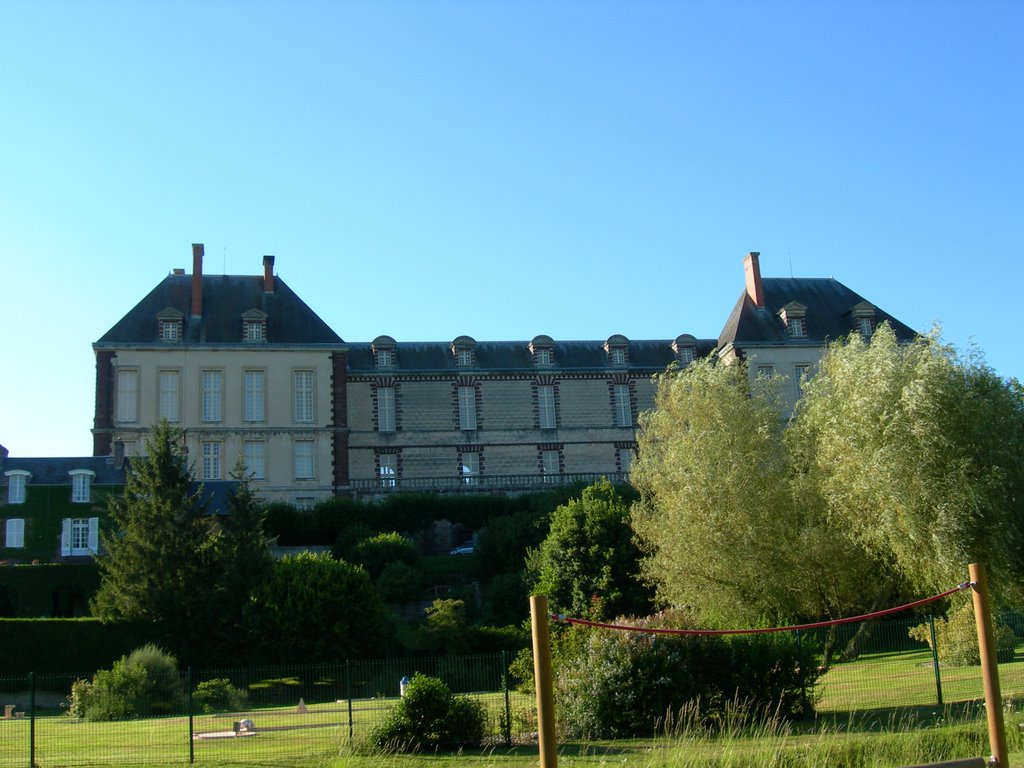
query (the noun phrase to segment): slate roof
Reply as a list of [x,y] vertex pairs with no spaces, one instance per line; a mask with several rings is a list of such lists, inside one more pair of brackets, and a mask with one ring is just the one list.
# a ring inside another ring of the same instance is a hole
[[[8,457],[0,463],[0,488],[6,488],[9,483],[6,472],[14,470],[28,471],[32,476],[27,486],[71,486],[72,480],[69,473],[73,470],[92,470],[95,474],[91,484],[95,486],[124,486],[130,458],[126,458],[121,467],[117,467],[112,457],[89,457],[51,458],[37,457],[17,458]],[[207,511],[212,514],[226,514],[228,498],[239,482],[232,480],[196,482],[189,483],[189,493],[193,494],[201,491],[200,500],[207,505]]]
[[[851,310],[866,299],[833,278],[763,278],[764,307],[757,307],[744,290],[725,324],[718,340],[720,347],[730,343],[740,346],[747,344],[775,344],[816,346],[840,339],[858,328]],[[803,339],[790,337],[778,312],[790,302],[798,302],[806,307],[807,338]],[[900,341],[912,341],[918,333],[880,308],[875,307],[875,325],[887,321]]]
[[183,314],[183,345],[242,344],[242,314],[256,308],[266,314],[266,346],[342,346],[344,341],[278,277],[274,276],[274,292],[264,292],[264,277],[257,276],[202,275],[202,318],[196,318],[191,315],[192,275],[170,274],[93,345],[97,348],[131,345],[150,345],[158,341],[157,314],[171,307]]
[[[468,367],[457,366],[449,342],[396,342],[396,365],[390,368],[377,368],[371,343],[349,343],[348,368],[351,373],[455,372],[532,370],[540,373],[617,368],[623,370],[662,370],[677,359],[670,340],[628,341],[627,366],[610,366],[603,341],[555,341],[553,348],[553,364],[549,366],[535,366],[528,341],[513,341],[475,342],[475,365]],[[716,347],[716,339],[697,339],[695,357],[710,355]]]
[[14,470],[21,470],[31,473],[30,485],[48,486],[61,485],[71,486],[72,481],[69,471],[82,469],[94,471],[93,485],[123,485],[125,481],[125,468],[116,466],[112,457],[87,457],[39,458],[35,457],[27,458],[6,457],[0,464],[0,487],[7,487],[8,479],[4,473]]

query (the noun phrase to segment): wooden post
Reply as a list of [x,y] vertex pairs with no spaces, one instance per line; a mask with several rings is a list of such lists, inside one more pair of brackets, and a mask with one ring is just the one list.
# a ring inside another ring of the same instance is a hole
[[538,736],[540,759],[540,768],[557,768],[557,757],[553,700],[553,690],[548,605],[546,596],[535,595],[530,597],[532,635],[538,722]]
[[986,570],[983,564],[973,563],[969,565],[969,573],[973,588],[972,593],[981,662],[989,736],[994,764],[1000,768],[1005,768],[1009,766],[997,662],[997,650],[995,642],[993,624],[989,604]]

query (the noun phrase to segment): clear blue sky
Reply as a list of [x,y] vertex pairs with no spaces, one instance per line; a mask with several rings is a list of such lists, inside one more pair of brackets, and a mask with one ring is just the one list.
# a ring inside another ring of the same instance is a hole
[[264,253],[277,256],[277,273],[348,342],[389,334],[399,341],[529,339],[541,332],[560,339],[716,337],[743,287],[742,256],[758,249],[764,276],[834,277],[920,331],[941,322],[946,339],[962,349],[974,338],[998,373],[1024,379],[1020,347],[1024,230],[1024,2],[809,2],[439,2],[71,2],[0,0],[0,279],[4,349],[0,391],[0,441],[16,456],[90,455],[94,389],[93,343],[174,267],[191,268],[191,242],[206,244],[206,273],[261,274]]

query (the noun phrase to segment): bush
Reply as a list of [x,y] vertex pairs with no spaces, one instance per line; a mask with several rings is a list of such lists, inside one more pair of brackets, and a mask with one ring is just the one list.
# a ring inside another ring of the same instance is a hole
[[[972,603],[966,602],[961,607],[944,619],[940,618],[934,620],[935,627],[936,651],[940,664],[956,667],[975,666],[980,664],[980,653],[977,638],[977,627]],[[1016,636],[1010,627],[997,620],[994,629],[997,657],[998,662],[1013,661],[1016,642]],[[927,643],[931,648],[931,634],[928,622],[911,628],[908,633],[912,639]]]
[[181,681],[174,658],[151,643],[114,662],[111,670],[99,670],[94,675],[92,681],[78,680],[73,684],[68,709],[69,715],[92,721],[119,720],[178,712],[182,709],[183,695]]
[[247,694],[242,690],[232,685],[230,680],[222,677],[201,682],[197,685],[193,694],[193,705],[196,711],[203,714],[241,710],[245,708],[247,703]]
[[413,602],[419,598],[421,590],[422,579],[419,571],[404,562],[396,561],[385,566],[376,581],[376,588],[382,600],[387,603],[402,604]]
[[[560,642],[569,648],[556,654],[555,688],[566,735],[575,738],[617,738],[653,735],[658,722],[688,706],[699,706],[706,727],[723,721],[728,708],[738,702],[754,711],[769,708],[784,718],[807,715],[811,705],[805,692],[813,686],[817,675],[813,664],[805,663],[801,672],[800,650],[794,637],[778,635],[755,635],[683,637],[586,629],[570,631]],[[664,617],[643,621],[638,626],[664,625]]]
[[167,714],[182,711],[184,700],[184,689],[175,658],[151,642],[134,650],[126,658],[126,664],[143,668],[147,672],[148,683],[147,694],[152,700],[152,714]]
[[389,532],[376,535],[358,542],[347,557],[349,561],[366,569],[372,579],[378,578],[389,563],[401,562],[413,567],[417,563],[418,553],[414,544],[410,541],[396,532]]
[[371,732],[369,740],[374,749],[413,752],[429,748],[481,745],[485,734],[487,720],[485,707],[479,702],[466,697],[455,697],[441,679],[416,674],[407,686],[405,695],[390,713],[386,721]]

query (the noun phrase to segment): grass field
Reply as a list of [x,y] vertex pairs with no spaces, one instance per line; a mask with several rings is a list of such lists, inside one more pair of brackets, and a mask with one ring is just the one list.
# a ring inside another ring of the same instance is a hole
[[[748,766],[895,766],[956,757],[987,756],[987,735],[980,705],[982,690],[979,667],[941,668],[944,707],[937,704],[935,671],[929,651],[864,654],[856,662],[834,665],[822,678],[816,690],[818,721],[792,727],[776,724],[714,738],[705,733],[664,735],[656,739],[569,744],[560,746],[560,764],[571,766],[615,765],[676,768]],[[40,767],[90,765],[187,766],[191,748],[196,764],[207,766],[260,765],[343,766],[357,768],[424,765],[465,768],[537,766],[536,744],[505,745],[503,737],[504,695],[481,694],[490,714],[493,747],[454,755],[364,755],[359,748],[366,734],[386,717],[398,698],[361,699],[296,706],[263,708],[229,714],[195,716],[194,734],[233,734],[234,721],[251,717],[257,727],[257,736],[190,739],[187,717],[171,717],[109,723],[83,722],[55,714],[35,718],[35,762]],[[1024,750],[1015,701],[1024,699],[1024,660],[999,665],[1012,750]],[[29,719],[0,721],[0,768],[29,766]],[[512,734],[520,740],[535,730],[532,697],[511,695]]]

